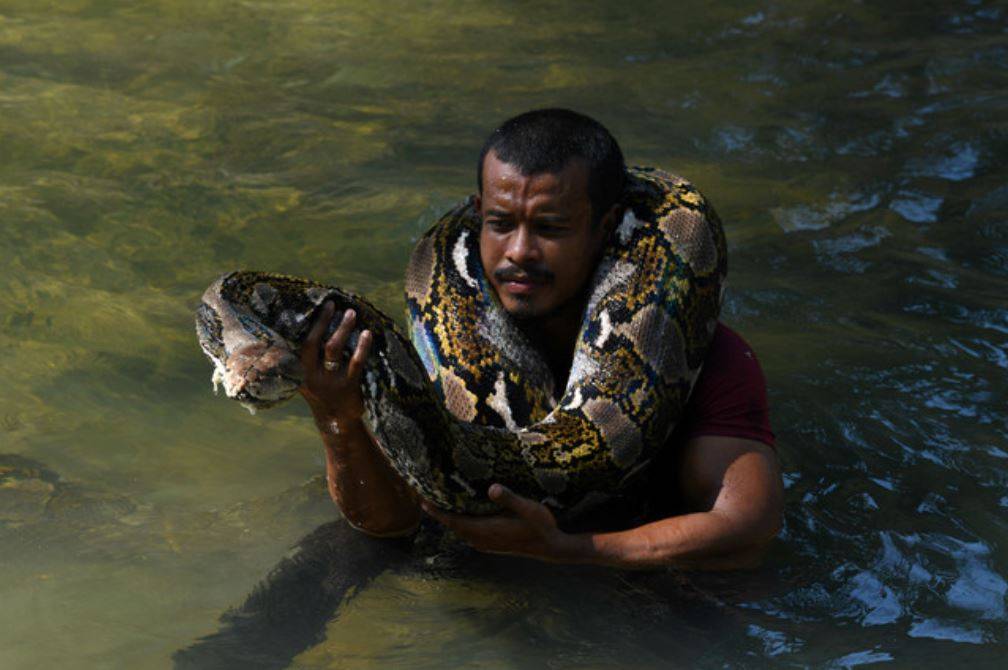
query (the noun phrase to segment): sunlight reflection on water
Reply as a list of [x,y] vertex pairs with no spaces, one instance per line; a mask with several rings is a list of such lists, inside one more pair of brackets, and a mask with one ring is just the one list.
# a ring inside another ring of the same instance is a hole
[[328,638],[298,656],[300,667],[430,666],[667,667],[670,658],[688,667],[813,666],[996,664],[1004,652],[1008,430],[1008,189],[1005,185],[1008,16],[995,2],[844,4],[809,2],[686,3],[669,22],[662,3],[520,5],[313,2],[229,4],[163,0],[143,6],[112,3],[10,4],[0,11],[0,263],[0,342],[7,353],[0,403],[0,451],[36,459],[63,477],[57,484],[36,473],[0,487],[1,666],[166,667],[172,653],[215,629],[218,615],[241,599],[297,539],[334,516],[320,486],[298,486],[321,469],[317,437],[301,406],[253,418],[208,393],[209,371],[192,337],[191,311],[204,286],[221,271],[242,266],[307,275],[365,293],[392,315],[402,312],[402,267],[419,232],[473,188],[472,165],[485,132],[510,113],[555,103],[580,109],[610,125],[632,163],[660,165],[688,176],[713,200],[729,231],[732,287],[723,318],[754,345],[769,380],[789,503],[785,531],[764,570],[732,576],[620,576],[494,561],[387,571],[345,603],[323,627]]

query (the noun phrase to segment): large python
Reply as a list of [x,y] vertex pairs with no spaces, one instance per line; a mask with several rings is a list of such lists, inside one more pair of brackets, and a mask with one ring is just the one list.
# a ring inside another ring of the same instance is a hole
[[331,299],[338,309],[330,334],[344,309],[357,311],[357,330],[346,346],[349,354],[356,345],[356,333],[368,328],[374,339],[362,382],[366,424],[386,458],[419,494],[446,510],[486,514],[498,509],[485,495],[489,484],[500,481],[522,495],[545,502],[564,516],[574,516],[623,493],[666,441],[681,416],[706,353],[719,313],[726,270],[726,245],[721,223],[703,196],[686,180],[654,168],[628,169],[625,215],[606,247],[593,278],[569,377],[559,401],[554,399],[554,381],[545,362],[498,303],[483,274],[478,245],[480,221],[471,198],[446,214],[419,240],[408,266],[405,285],[411,341],[401,334],[391,319],[360,297],[304,279],[258,272],[234,272],[220,277],[205,292],[195,320],[201,347],[214,365],[214,387],[222,381],[227,395],[252,409],[270,407],[294,395],[303,378],[298,352],[321,305]]

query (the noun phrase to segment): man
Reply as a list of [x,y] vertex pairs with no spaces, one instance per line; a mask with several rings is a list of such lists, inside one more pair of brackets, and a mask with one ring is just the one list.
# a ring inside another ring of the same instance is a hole
[[[650,517],[626,520],[622,529],[578,533],[561,531],[547,506],[519,496],[496,483],[487,494],[503,508],[500,516],[470,517],[443,512],[418,499],[384,460],[363,425],[359,381],[372,338],[365,330],[349,362],[340,355],[354,327],[354,314],[347,313],[319,356],[322,335],[334,312],[327,304],[306,342],[302,355],[307,374],[302,391],[320,427],[326,449],[328,490],[351,524],[378,537],[413,533],[423,510],[479,550],[559,562],[600,564],[624,568],[667,566],[721,570],[752,565],[781,528],[782,485],[768,419],[765,383],[752,351],[739,336],[720,324],[683,420],[663,454],[651,465]],[[555,109],[531,111],[506,122],[489,137],[479,158],[477,207],[482,217],[480,251],[484,272],[501,305],[541,351],[558,381],[567,379],[592,273],[606,242],[622,215],[623,157],[614,139],[598,122],[571,111]]]

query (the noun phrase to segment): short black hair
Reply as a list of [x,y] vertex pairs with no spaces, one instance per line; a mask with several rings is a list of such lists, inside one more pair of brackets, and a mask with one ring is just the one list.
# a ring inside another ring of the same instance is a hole
[[625,161],[619,145],[609,131],[594,119],[568,109],[550,108],[529,111],[509,119],[489,135],[481,151],[477,166],[478,193],[483,194],[483,168],[486,156],[492,150],[502,162],[516,167],[524,176],[561,172],[572,159],[581,159],[586,162],[589,170],[587,190],[591,203],[593,223],[597,225],[608,210],[622,199],[626,176]]

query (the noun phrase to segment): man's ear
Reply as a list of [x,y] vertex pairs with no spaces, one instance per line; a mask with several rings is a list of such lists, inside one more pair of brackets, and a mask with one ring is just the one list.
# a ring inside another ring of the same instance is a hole
[[601,225],[605,238],[608,239],[616,229],[623,217],[624,204],[620,203],[616,203],[610,208],[602,218]]
[[473,203],[477,213],[481,215],[482,211],[482,201],[481,194],[478,192],[473,195],[474,200]]

